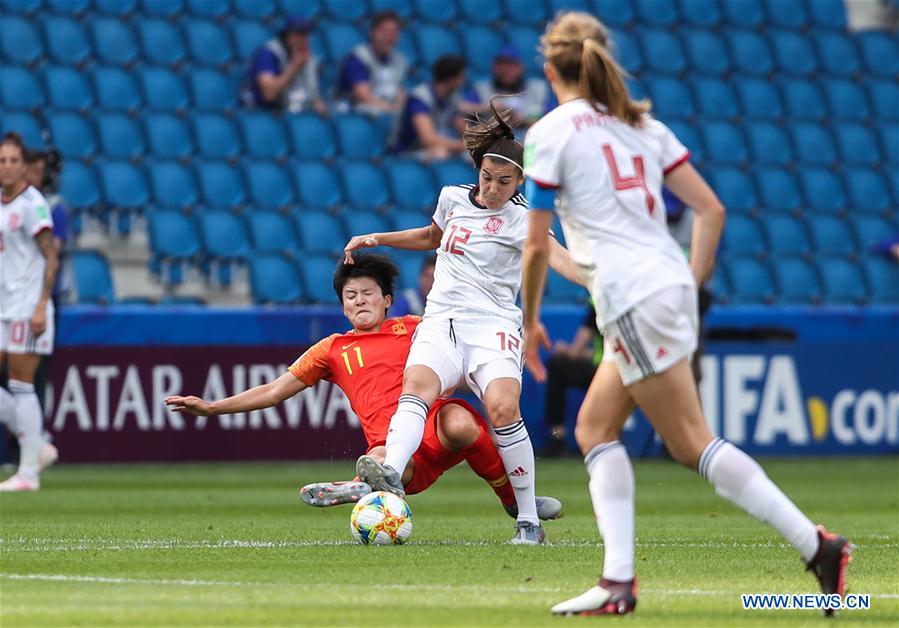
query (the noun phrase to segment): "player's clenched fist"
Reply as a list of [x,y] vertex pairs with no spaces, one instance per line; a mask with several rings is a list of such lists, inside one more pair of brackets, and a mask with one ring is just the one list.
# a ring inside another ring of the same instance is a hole
[[368,235],[353,236],[347,244],[344,250],[345,254],[345,258],[344,263],[349,264],[353,264],[354,260],[352,256],[352,251],[363,248],[370,248],[377,247],[379,244],[378,239],[375,234],[366,234]]
[[163,401],[168,406],[170,410],[178,412],[186,412],[200,416],[207,416],[211,414],[211,404],[200,398],[195,396],[189,396],[185,397],[179,396],[170,396]]

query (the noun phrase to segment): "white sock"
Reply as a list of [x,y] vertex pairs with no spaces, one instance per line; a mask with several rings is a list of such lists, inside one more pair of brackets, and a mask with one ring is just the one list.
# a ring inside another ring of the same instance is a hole
[[38,455],[44,443],[43,435],[43,418],[38,398],[34,390],[33,384],[9,379],[9,389],[16,401],[16,420],[17,432],[20,448],[20,461],[18,473],[35,480],[38,475]]
[[523,419],[520,418],[517,422],[507,426],[495,428],[494,433],[495,442],[514,492],[519,510],[517,520],[521,522],[529,522],[539,526],[535,497],[535,463],[533,447]]
[[402,475],[410,459],[421,443],[429,410],[428,404],[418,396],[410,394],[405,394],[400,396],[396,412],[391,419],[386,439],[385,465],[390,467]]
[[749,456],[725,440],[717,438],[706,447],[700,458],[698,472],[715,487],[717,493],[732,502],[757,519],[772,526],[798,551],[805,562],[809,562],[816,554],[819,542],[815,526],[767,476],[762,468]]
[[604,546],[604,557],[603,578],[620,582],[634,580],[635,515],[635,483],[631,462],[624,446],[618,440],[598,445],[587,454],[585,462],[589,478],[589,490],[597,523]]
[[13,434],[17,434],[16,407],[16,401],[12,394],[4,388],[0,387],[0,422],[6,425],[8,430]]

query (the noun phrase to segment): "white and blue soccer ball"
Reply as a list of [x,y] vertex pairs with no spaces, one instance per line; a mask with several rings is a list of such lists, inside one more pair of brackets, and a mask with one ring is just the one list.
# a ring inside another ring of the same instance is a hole
[[411,509],[403,499],[391,493],[383,491],[378,491],[367,495],[357,502],[352,512],[350,522],[350,529],[354,538],[358,543],[368,545],[380,545],[403,544],[411,537],[413,526],[413,521]]

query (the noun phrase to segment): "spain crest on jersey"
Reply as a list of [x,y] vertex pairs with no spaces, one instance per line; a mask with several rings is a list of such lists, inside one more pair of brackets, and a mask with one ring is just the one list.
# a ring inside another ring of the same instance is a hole
[[485,232],[491,235],[497,235],[501,228],[504,223],[503,219],[499,217],[491,217],[485,224],[483,228]]

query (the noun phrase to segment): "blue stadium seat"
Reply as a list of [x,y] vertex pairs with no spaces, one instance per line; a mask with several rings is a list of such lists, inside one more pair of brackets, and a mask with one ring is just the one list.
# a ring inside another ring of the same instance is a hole
[[761,26],[766,20],[764,9],[760,0],[722,0],[722,6],[723,12],[726,22],[733,26],[753,29]]
[[168,69],[156,67],[147,67],[139,70],[138,73],[148,109],[155,111],[185,111],[189,105],[189,101],[186,89],[181,77]]
[[[74,69],[56,66],[47,68],[44,72],[44,83],[47,87],[47,96],[51,107],[55,109],[69,109],[87,112],[94,104],[94,98],[84,73]],[[7,82],[4,78],[0,83],[0,91]]]
[[713,273],[706,286],[711,293],[715,303],[725,304],[730,302],[733,290],[729,281],[725,263],[720,263],[715,266]]
[[694,78],[691,82],[699,113],[704,119],[732,119],[738,116],[740,112],[736,97],[732,88],[729,83],[719,79],[711,78]]
[[804,195],[808,205],[814,210],[824,212],[834,212],[843,211],[846,207],[846,195],[840,179],[832,172],[818,168],[808,168],[800,171],[799,175],[802,183]]
[[845,259],[819,259],[818,264],[824,289],[824,299],[827,304],[859,304],[865,302],[867,294],[864,278],[858,265]]
[[675,135],[690,151],[692,156],[691,161],[700,163],[704,161],[706,157],[706,152],[700,136],[697,132],[694,126],[678,121],[674,121],[666,124]]
[[780,86],[786,107],[787,117],[793,120],[814,120],[819,121],[824,120],[827,116],[824,97],[818,85],[809,81],[800,79],[788,79],[780,82]]
[[758,201],[753,183],[748,174],[735,168],[718,167],[709,172],[709,182],[719,197],[728,212],[747,212],[758,208]]
[[78,66],[88,61],[93,53],[92,47],[82,26],[74,20],[66,17],[56,16],[47,16],[43,23],[44,34],[48,45],[47,51],[52,62],[63,64]]
[[769,267],[764,263],[756,259],[735,257],[726,259],[726,266],[732,288],[732,299],[735,304],[759,304],[771,302],[775,293],[773,279]]
[[4,111],[0,119],[2,123],[2,131],[4,134],[11,131],[19,134],[27,147],[41,149],[45,148],[45,143],[41,132],[41,128],[37,120],[32,114],[24,112]]
[[795,31],[776,30],[769,33],[772,47],[778,68],[785,74],[805,77],[814,74],[817,69],[817,63],[814,52],[810,42],[807,38]]
[[755,32],[734,30],[726,33],[725,38],[729,43],[731,51],[731,57],[737,69],[741,72],[755,76],[766,76],[773,70],[774,62],[770,48],[766,40]]
[[295,15],[309,18],[322,17],[324,13],[324,9],[321,0],[278,0],[279,9],[282,15]]
[[100,146],[105,157],[117,159],[136,159],[142,157],[145,152],[145,146],[140,128],[136,120],[125,115],[116,113],[98,115],[96,121]]
[[98,164],[98,170],[106,204],[112,208],[137,211],[141,209],[148,203],[150,196],[146,181],[140,168],[130,163],[121,161],[103,161]]
[[196,69],[189,73],[189,82],[194,106],[199,110],[219,113],[235,109],[237,105],[237,98],[238,94],[236,86],[230,85],[227,77],[217,71],[209,69]]
[[367,8],[365,3],[354,0],[321,0],[322,7],[326,16],[330,19],[352,22],[361,20],[366,16]]
[[322,281],[323,276],[329,278],[333,275],[337,259],[332,255],[315,255],[305,257],[298,267],[306,287],[306,294],[310,301],[317,303],[334,303],[337,299],[331,281]]
[[769,253],[778,256],[808,256],[811,252],[811,245],[809,236],[803,221],[791,216],[769,212],[764,214],[761,218],[763,229],[766,235]]
[[899,266],[892,260],[877,256],[864,256],[860,262],[870,287],[870,303],[880,305],[886,304],[899,305]]
[[[337,218],[330,213],[319,211],[310,211],[304,209],[294,213],[299,232],[303,250],[310,253],[336,253],[342,251],[349,238]],[[334,268],[333,263],[324,277],[330,278]],[[324,283],[320,275],[317,282]],[[330,279],[326,283],[330,285]]]
[[[527,74],[531,76],[542,76],[543,61],[537,50],[541,33],[537,29],[523,26],[515,26],[513,27],[507,27],[504,31],[504,37],[507,43],[515,48],[522,56],[523,63],[526,69]],[[632,70],[622,63],[623,66],[630,71]],[[631,57],[625,57],[626,61]],[[619,50],[623,49],[620,45]]]
[[[695,29],[683,31],[682,38],[688,61],[691,67],[700,73],[716,76],[722,76],[730,70],[731,65],[729,53],[721,36],[711,31]],[[688,1],[687,5],[694,4]]]
[[181,34],[174,25],[163,19],[141,19],[137,24],[141,45],[143,58],[147,62],[157,65],[177,65],[185,60],[186,52]]
[[659,30],[643,29],[640,38],[645,61],[648,69],[668,74],[679,74],[687,68],[687,61],[679,40],[671,33]]
[[177,265],[194,260],[201,251],[200,239],[194,222],[185,214],[179,211],[169,210],[147,212],[147,222],[150,245],[153,258],[150,264],[151,268],[162,270],[162,277],[164,281],[173,284],[180,284],[182,279],[179,267],[170,269],[167,273],[164,268],[173,264]]
[[246,148],[246,154],[251,157],[273,159],[283,159],[287,157],[288,151],[287,137],[279,118],[274,117],[270,112],[257,111],[242,112],[238,119],[242,135],[243,143]]
[[231,9],[229,0],[187,0],[187,9],[192,15],[210,18],[223,18],[227,16]]
[[783,28],[800,29],[807,25],[808,19],[804,0],[766,0],[767,15],[772,23],[776,26]]
[[111,67],[98,67],[93,72],[94,83],[99,105],[102,109],[136,111],[142,107],[142,99],[133,76],[121,68]]
[[382,214],[372,211],[368,211],[358,208],[350,207],[343,214],[344,220],[347,227],[347,231],[349,235],[355,235],[373,233],[380,233],[393,231],[393,226],[387,218]]
[[234,209],[244,205],[247,197],[242,175],[239,169],[224,162],[212,161],[200,161],[196,167],[204,202],[211,207]]
[[434,24],[421,24],[415,30],[414,34],[421,56],[421,61],[426,67],[430,68],[438,58],[448,54],[458,54],[462,49],[458,38],[454,32],[446,27]]
[[555,271],[551,269],[547,271],[545,302],[555,304],[585,304],[590,296],[585,288],[569,281]]
[[231,21],[230,28],[232,39],[235,42],[237,57],[242,60],[248,60],[256,50],[260,46],[273,37],[271,29],[258,22],[250,20]]
[[873,106],[873,112],[878,119],[893,121],[899,120],[899,88],[895,82],[882,80],[869,80],[866,84],[870,101]]
[[809,3],[811,21],[816,25],[821,27],[842,30],[846,28],[847,24],[845,5],[844,0],[815,0]]
[[646,75],[644,81],[648,94],[652,101],[655,116],[662,120],[689,118],[695,115],[696,111],[691,94],[686,83],[680,79],[659,75]]
[[60,155],[66,160],[75,159],[87,159],[93,157],[97,150],[94,133],[88,120],[75,114],[63,112],[47,115],[48,126],[55,147],[60,151]]
[[254,19],[261,20],[269,19],[277,14],[278,8],[274,0],[232,0],[234,11],[241,16]]
[[[635,20],[635,13],[633,4],[631,0],[594,0],[592,10],[604,24],[614,29],[629,27]],[[520,10],[536,17],[536,23],[540,28],[550,16],[540,13],[543,9],[539,7],[523,8]],[[507,14],[511,15],[513,10],[510,5],[507,9]],[[531,0],[530,5],[541,4],[536,0]],[[518,0],[506,0],[511,3]]]
[[137,10],[137,0],[94,0],[95,9],[99,13],[126,19]]
[[134,62],[141,53],[133,33],[128,25],[118,18],[96,18],[91,25],[92,40],[97,57],[100,62],[111,65],[127,66]]
[[185,209],[196,205],[198,201],[198,191],[192,174],[187,167],[176,162],[167,161],[152,162],[147,166],[153,198],[160,205],[174,207],[180,209]]
[[846,124],[833,127],[840,154],[845,162],[855,165],[875,166],[882,161],[878,145],[875,136],[867,127],[856,124]]
[[440,22],[447,23],[455,20],[459,17],[459,12],[456,3],[451,1],[435,2],[431,0],[413,0],[413,3],[416,15],[421,19],[430,22]]
[[439,192],[435,188],[430,173],[424,165],[416,160],[392,160],[386,164],[386,172],[395,205],[402,208],[432,210]]
[[198,114],[192,120],[199,153],[204,156],[226,159],[235,159],[241,155],[242,151],[238,135],[233,123],[223,116],[212,114]]
[[866,97],[860,86],[853,82],[846,80],[830,80],[824,82],[824,90],[832,119],[851,121],[864,121],[869,115],[869,109]]
[[291,141],[294,155],[302,159],[332,159],[336,153],[336,143],[330,127],[324,119],[313,113],[300,113],[302,114],[285,117],[285,121]]
[[460,35],[467,60],[467,67],[470,72],[486,75],[490,73],[494,56],[504,43],[499,34],[496,30],[485,26],[473,25],[461,30]]
[[808,224],[815,250],[818,255],[848,256],[857,252],[858,248],[849,225],[846,221],[830,216],[816,216],[812,219],[808,220]]
[[211,210],[196,213],[200,236],[204,250],[207,255],[219,260],[243,260],[251,256],[252,252],[245,227],[240,218],[232,212],[221,210]]
[[45,100],[43,90],[34,72],[18,67],[0,67],[0,104],[5,109],[30,109],[44,106]]
[[899,73],[899,46],[894,35],[889,34],[885,31],[867,31],[856,34],[856,40],[866,69],[872,75],[889,80],[895,80],[895,76]]
[[774,120],[780,118],[783,114],[783,106],[778,92],[775,86],[768,81],[762,79],[747,77],[733,79],[736,87],[743,115],[751,119]]
[[778,302],[785,304],[797,304],[802,305],[820,302],[822,293],[819,278],[813,266],[808,262],[797,258],[787,257],[777,259],[772,262],[778,288]]
[[[388,255],[400,269],[400,275],[398,278],[398,288],[401,290],[417,290],[417,280],[425,255],[421,252],[390,249]],[[423,226],[419,224],[415,227]]]
[[294,226],[287,214],[274,211],[255,211],[246,213],[246,219],[252,244],[257,253],[282,253],[294,256],[302,253]]
[[782,127],[766,122],[747,124],[746,130],[754,163],[786,166],[793,162],[794,158],[790,143]]
[[[461,16],[467,23],[497,23],[504,18],[504,11],[502,3],[494,0],[459,0]],[[395,0],[373,0],[373,10],[379,10],[375,7],[380,3],[390,6],[394,4]]]
[[286,209],[295,202],[295,195],[287,173],[283,167],[273,162],[258,160],[249,162],[244,164],[245,178],[249,186],[250,200],[255,208],[272,209]]
[[895,206],[892,205],[888,191],[882,175],[873,170],[862,168],[848,168],[843,171],[848,191],[850,205],[858,210],[874,212],[884,212],[892,208],[895,213]]
[[790,126],[790,132],[796,152],[798,160],[806,164],[821,165],[830,165],[836,162],[837,156],[832,138],[826,129],[819,125],[813,124],[796,124]]
[[438,161],[432,163],[431,168],[433,176],[437,189],[439,190],[448,185],[453,185],[477,183],[478,179],[478,175],[472,164],[470,164],[459,159]]
[[392,211],[391,216],[397,230],[405,230],[419,228],[430,225],[430,218],[423,216],[419,211]]
[[18,14],[32,16],[39,10],[43,8],[44,0],[6,0],[4,3],[4,7],[5,11],[11,14]]
[[30,65],[36,62],[44,53],[40,38],[35,28],[24,18],[13,16],[4,16],[0,23],[0,50],[4,59],[8,62],[15,65]]
[[247,262],[253,299],[256,304],[274,304],[278,305],[299,303],[305,298],[297,267],[293,261],[277,253],[266,252],[259,254],[254,254]]
[[714,0],[679,0],[680,8],[680,14],[685,22],[690,25],[706,28],[710,28],[718,26],[722,19],[720,5]]
[[340,184],[334,170],[318,161],[307,160],[291,163],[291,172],[295,186],[299,193],[299,200],[304,206],[320,209],[328,209],[340,205],[343,201]]
[[351,206],[367,210],[379,208],[388,205],[390,200],[386,180],[381,169],[366,161],[351,161],[341,160],[337,166],[340,174],[347,203]]
[[895,223],[895,220],[891,222],[879,216],[867,214],[851,214],[850,220],[860,246],[860,252],[868,252],[872,246],[891,237],[895,236],[899,229]]
[[653,27],[659,27],[668,28],[679,22],[679,12],[676,0],[636,0],[635,5],[637,15],[641,23]]
[[84,15],[90,8],[91,4],[91,0],[45,0],[47,7],[55,13],[78,16]]
[[184,12],[185,8],[184,4],[184,0],[141,0],[141,12],[146,15],[160,17],[169,18],[177,16]]
[[728,218],[723,234],[722,249],[730,256],[734,255],[762,257],[767,249],[766,242],[759,223],[755,220],[746,216],[733,215]]
[[106,258],[100,251],[82,249],[73,251],[68,254],[71,265],[75,285],[76,303],[83,304],[94,304],[107,305],[115,302],[115,295],[110,267]]
[[731,164],[739,164],[747,161],[748,153],[744,139],[737,127],[725,122],[709,122],[702,125],[701,131],[708,154],[708,158],[716,163]]
[[380,134],[378,128],[370,117],[360,114],[346,114],[335,116],[333,121],[339,149],[342,156],[353,158],[373,158],[382,154],[384,150],[385,140]]
[[844,33],[829,31],[814,32],[814,41],[821,64],[822,69],[832,76],[850,77],[859,71],[861,63],[853,42]]
[[94,171],[89,167],[76,161],[67,161],[60,177],[60,193],[75,210],[86,210],[95,207],[100,201],[100,194]]
[[551,14],[554,15],[562,11],[576,11],[589,12],[592,8],[590,0],[547,0],[547,1]]
[[756,168],[754,172],[756,180],[756,187],[759,192],[763,207],[767,209],[787,211],[796,211],[803,205],[798,182],[793,174],[780,168]]
[[233,51],[227,34],[224,28],[211,21],[197,19],[185,21],[183,29],[192,61],[203,66],[221,67],[226,66],[233,60]]
[[881,144],[882,154],[886,157],[887,161],[892,164],[899,164],[899,144],[896,140],[899,135],[899,125],[895,124],[882,125],[878,128]]
[[340,61],[353,47],[367,40],[362,30],[352,25],[338,22],[321,22],[321,24],[324,42],[327,49],[329,58],[335,62]]

